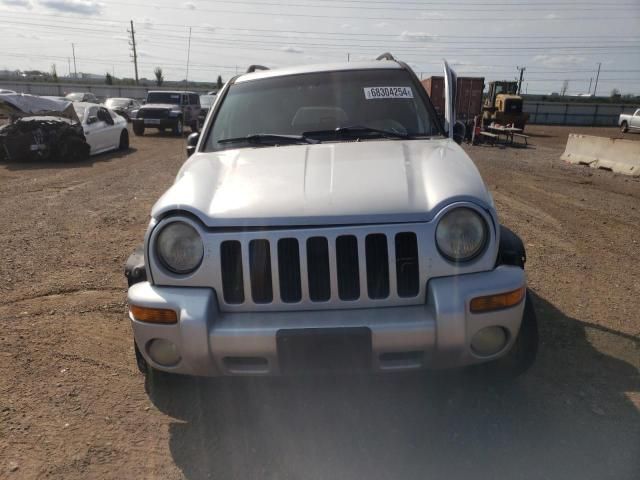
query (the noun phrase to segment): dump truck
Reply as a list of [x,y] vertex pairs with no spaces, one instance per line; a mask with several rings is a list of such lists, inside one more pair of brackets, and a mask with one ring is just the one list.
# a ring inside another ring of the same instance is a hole
[[[456,84],[456,112],[457,120],[465,122],[472,121],[475,116],[481,114],[482,110],[482,101],[484,86],[484,77],[458,77]],[[421,81],[431,100],[439,117],[444,119],[445,111],[444,76],[432,76]]]
[[518,83],[514,81],[493,81],[489,83],[489,89],[483,105],[483,117],[485,124],[494,122],[504,125],[512,124],[517,128],[524,129],[526,123],[529,117],[528,113],[523,112],[523,98],[518,93]]

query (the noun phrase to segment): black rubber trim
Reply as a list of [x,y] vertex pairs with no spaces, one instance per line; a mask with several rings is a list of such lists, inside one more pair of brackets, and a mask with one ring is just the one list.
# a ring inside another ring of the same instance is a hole
[[526,253],[524,244],[520,237],[511,230],[503,225],[500,225],[500,238],[498,256],[496,262],[496,266],[501,265],[510,265],[524,268],[526,261]]

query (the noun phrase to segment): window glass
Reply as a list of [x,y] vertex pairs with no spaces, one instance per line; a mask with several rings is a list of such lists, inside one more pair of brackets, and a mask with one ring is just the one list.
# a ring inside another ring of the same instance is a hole
[[237,148],[237,144],[218,144],[220,140],[256,134],[278,134],[299,135],[306,132],[358,126],[414,135],[430,136],[439,134],[438,127],[430,116],[418,89],[423,87],[413,84],[412,77],[403,69],[382,69],[313,73],[278,77],[238,83],[231,86],[216,117],[212,133],[208,138],[207,149],[216,150],[227,148]]

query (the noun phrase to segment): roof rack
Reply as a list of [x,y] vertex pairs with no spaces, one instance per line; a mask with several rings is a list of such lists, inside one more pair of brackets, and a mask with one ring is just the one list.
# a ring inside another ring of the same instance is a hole
[[269,68],[261,65],[250,65],[247,70],[246,73],[252,73],[256,71],[257,70],[269,70]]
[[377,57],[376,59],[377,61],[382,60],[387,60],[394,61],[396,60],[391,53],[387,52],[385,52]]

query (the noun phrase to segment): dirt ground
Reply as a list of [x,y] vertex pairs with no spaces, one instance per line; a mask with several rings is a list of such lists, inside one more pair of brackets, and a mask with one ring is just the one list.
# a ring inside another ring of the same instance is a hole
[[[466,147],[492,191],[503,222],[523,237],[528,253],[527,270],[541,329],[541,349],[534,369],[511,385],[489,386],[480,379],[453,372],[415,376],[372,376],[277,379],[178,379],[163,387],[145,381],[135,368],[130,327],[125,312],[124,261],[144,234],[151,205],[172,181],[185,156],[185,139],[156,136],[132,137],[132,151],[98,156],[83,164],[0,164],[0,327],[0,478],[111,479],[139,478],[397,479],[456,478],[563,479],[640,479],[640,180],[560,162],[568,131],[618,136],[618,130],[529,126],[530,148]],[[640,133],[624,135],[640,142]]]

